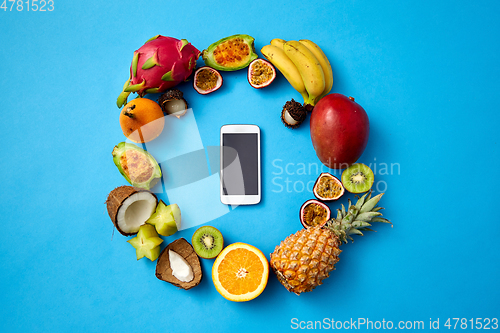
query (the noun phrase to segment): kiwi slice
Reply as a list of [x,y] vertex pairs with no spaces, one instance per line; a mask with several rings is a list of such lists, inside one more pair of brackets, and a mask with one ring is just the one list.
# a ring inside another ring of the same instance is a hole
[[342,183],[346,190],[352,193],[362,193],[368,191],[372,187],[374,180],[374,176],[373,172],[369,167],[361,163],[357,163],[350,166],[343,171],[341,178]]
[[219,230],[211,226],[203,226],[196,230],[192,238],[192,244],[195,251],[201,258],[210,259],[214,258],[222,251],[223,247],[223,236]]

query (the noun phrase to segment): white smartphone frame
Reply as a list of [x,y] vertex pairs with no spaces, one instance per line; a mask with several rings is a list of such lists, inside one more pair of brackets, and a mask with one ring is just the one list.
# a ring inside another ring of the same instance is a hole
[[[220,198],[222,203],[228,205],[250,205],[259,203],[261,200],[261,140],[260,129],[257,125],[241,124],[232,124],[230,125],[223,125],[220,130]],[[223,186],[224,173],[223,152],[223,134],[237,134],[239,133],[252,134],[257,134],[258,171],[258,195],[224,195]]]

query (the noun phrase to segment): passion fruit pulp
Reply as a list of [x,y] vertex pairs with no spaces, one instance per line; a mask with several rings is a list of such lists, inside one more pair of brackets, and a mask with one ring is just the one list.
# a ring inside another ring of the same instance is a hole
[[203,66],[196,70],[194,77],[193,86],[195,90],[199,93],[203,95],[213,92],[217,90],[221,87],[223,82],[222,75],[215,69],[208,66]]
[[255,53],[254,44],[254,38],[248,35],[242,34],[238,34],[227,37],[215,42],[202,52],[202,58],[206,65],[218,70],[225,71],[233,71],[242,69],[248,66],[250,62],[257,58],[259,56]]
[[257,89],[266,87],[273,82],[276,77],[276,71],[273,65],[269,62],[263,59],[254,59],[250,64],[248,68],[248,80],[251,86]]
[[300,210],[300,220],[305,229],[312,227],[317,226],[322,226],[329,220],[331,215],[331,211],[329,207],[325,204],[315,199],[312,199],[305,202],[302,206]]
[[344,194],[345,190],[343,186],[341,181],[337,178],[329,173],[324,172],[320,174],[314,185],[313,190],[315,197],[322,201],[332,201],[337,200]]

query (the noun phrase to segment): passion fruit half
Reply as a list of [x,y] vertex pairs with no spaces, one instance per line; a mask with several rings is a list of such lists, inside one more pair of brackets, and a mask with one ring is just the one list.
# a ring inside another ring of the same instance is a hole
[[315,199],[307,200],[301,207],[300,212],[300,220],[305,229],[312,227],[317,226],[322,226],[329,220],[331,215],[331,211],[329,207],[325,204]]
[[322,201],[332,201],[337,200],[344,194],[345,190],[340,180],[331,174],[326,172],[320,174],[314,185],[313,190],[315,197]]
[[215,69],[208,66],[204,66],[197,69],[194,75],[193,88],[199,93],[203,95],[208,94],[217,90],[221,87],[223,82],[222,75]]
[[248,68],[248,81],[253,88],[260,89],[266,87],[273,82],[276,77],[276,71],[273,65],[269,62],[263,59],[254,59],[250,64]]

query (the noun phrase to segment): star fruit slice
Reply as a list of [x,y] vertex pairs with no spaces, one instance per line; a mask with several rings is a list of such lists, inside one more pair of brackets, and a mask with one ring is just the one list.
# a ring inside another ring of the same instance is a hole
[[159,257],[160,251],[160,245],[163,241],[158,235],[153,225],[145,224],[140,227],[136,237],[133,238],[128,241],[136,250],[136,254],[137,260],[146,257],[152,261],[155,261]]
[[171,236],[179,230],[181,226],[181,213],[179,208],[177,204],[172,204],[167,206],[161,199],[157,206],[156,210],[146,222],[147,223],[155,226],[156,230],[160,235],[165,236]]

